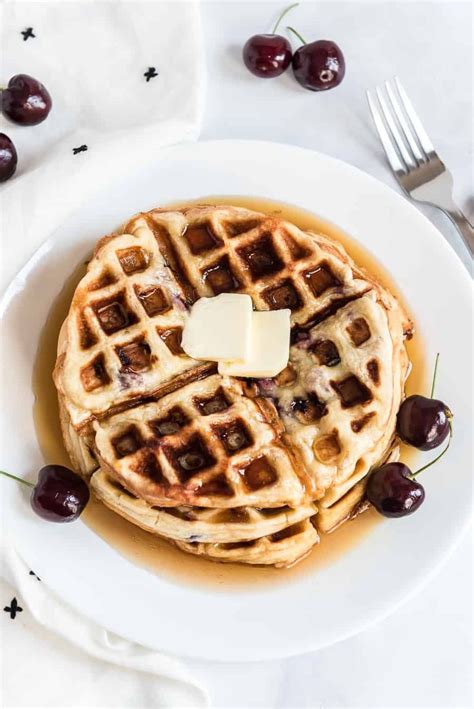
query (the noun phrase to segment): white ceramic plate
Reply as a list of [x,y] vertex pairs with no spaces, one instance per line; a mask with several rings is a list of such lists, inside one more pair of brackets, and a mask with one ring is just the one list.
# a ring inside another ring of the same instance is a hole
[[220,592],[177,584],[129,563],[81,523],[60,526],[46,523],[31,513],[25,493],[9,481],[1,483],[7,524],[21,555],[59,596],[84,615],[124,637],[170,653],[223,660],[248,660],[286,656],[316,649],[353,634],[392,611],[422,585],[450,554],[466,527],[471,514],[470,423],[471,362],[470,321],[470,280],[456,256],[435,228],[415,207],[378,181],[342,162],[295,147],[260,142],[218,141],[164,149],[147,168],[111,186],[61,226],[27,264],[9,288],[2,305],[4,355],[1,399],[3,453],[2,468],[27,477],[42,465],[32,417],[32,369],[40,332],[52,302],[61,289],[62,279],[90,250],[97,238],[135,212],[175,200],[183,200],[211,194],[253,195],[293,203],[321,215],[361,241],[393,275],[416,317],[431,362],[438,351],[442,352],[436,395],[448,402],[455,414],[455,439],[449,454],[423,478],[428,492],[426,502],[413,517],[382,522],[373,533],[329,566],[286,585]]

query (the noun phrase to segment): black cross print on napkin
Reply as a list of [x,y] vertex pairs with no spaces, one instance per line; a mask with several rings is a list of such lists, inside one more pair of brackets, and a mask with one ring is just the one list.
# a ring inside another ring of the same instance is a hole
[[38,581],[41,581],[41,579],[36,575],[34,571],[30,570],[29,573],[30,576],[34,576]]
[[144,73],[144,77],[146,77],[146,80],[148,83],[151,78],[154,78],[159,75],[158,74],[155,67],[149,67],[147,71]]
[[84,152],[88,150],[88,146],[84,144],[79,147],[75,148],[73,148],[73,155],[75,155],[79,153]]
[[33,28],[29,27],[22,31],[21,32],[22,36],[23,34],[23,40],[26,41],[30,38],[35,38],[36,36],[33,32]]
[[14,597],[11,601],[9,606],[5,606],[3,610],[10,613],[10,617],[11,619],[15,619],[17,613],[22,612],[23,608],[19,606],[16,597]]

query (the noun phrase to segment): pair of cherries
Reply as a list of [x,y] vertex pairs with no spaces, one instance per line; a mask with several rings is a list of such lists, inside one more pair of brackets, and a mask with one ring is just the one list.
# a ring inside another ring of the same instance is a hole
[[[24,126],[31,126],[39,124],[47,118],[52,107],[52,99],[45,86],[31,76],[24,74],[18,74],[11,78],[6,88],[0,90],[0,106],[3,115],[13,123]],[[12,177],[16,170],[18,158],[16,149],[11,139],[5,133],[0,133],[0,182],[4,182]]]
[[405,464],[398,462],[387,463],[376,469],[370,476],[367,487],[367,498],[380,513],[387,517],[401,517],[415,512],[421,505],[426,497],[423,486],[416,480],[416,476],[439,460],[449,448],[452,435],[452,414],[449,408],[441,401],[433,398],[439,354],[437,354],[430,398],[417,395],[409,396],[402,404],[397,415],[397,433],[402,441],[422,451],[431,450],[439,446],[449,437],[446,447],[435,459],[414,473]]
[[275,33],[283,18],[290,10],[299,4],[296,3],[285,9],[279,17],[271,34],[258,34],[251,37],[246,43],[243,49],[243,60],[250,72],[261,78],[273,78],[279,76],[285,72],[291,64],[295,78],[304,88],[314,91],[323,91],[331,89],[337,86],[342,82],[345,72],[345,60],[342,52],[335,42],[327,40],[322,40],[306,43],[299,33],[291,27],[287,27],[303,44],[293,53],[290,43],[286,37]]

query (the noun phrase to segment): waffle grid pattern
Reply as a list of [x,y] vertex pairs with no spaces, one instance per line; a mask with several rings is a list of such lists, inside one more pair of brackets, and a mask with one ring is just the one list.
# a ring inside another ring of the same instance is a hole
[[272,425],[266,420],[255,402],[242,396],[238,385],[225,384],[218,375],[214,375],[153,402],[112,417],[106,422],[97,425],[95,443],[99,460],[131,490],[150,503],[163,505],[192,504],[208,507],[237,507],[245,505],[276,507],[286,504],[297,505],[305,498],[305,486],[295,472],[290,457],[278,438]]
[[247,210],[234,211],[230,220],[227,208],[199,208],[187,209],[179,226],[170,222],[166,213],[156,210],[149,214],[149,223],[159,238],[165,230],[190,285],[202,296],[212,296],[224,292],[243,291],[251,295],[257,310],[291,308],[293,324],[306,323],[332,307],[336,302],[355,297],[367,289],[367,282],[353,277],[353,271],[337,251],[315,235],[312,239],[292,225],[270,217],[248,215]]
[[143,218],[138,218],[128,234],[120,235],[105,242],[91,263],[88,272],[75,293],[68,325],[68,348],[57,382],[65,395],[85,413],[77,415],[73,408],[71,418],[79,426],[89,419],[91,410],[94,414],[106,413],[113,406],[126,406],[135,399],[147,394],[157,394],[162,386],[176,379],[179,387],[179,376],[188,373],[192,377],[202,372],[203,364],[187,357],[181,347],[181,336],[187,309],[184,292],[166,265],[155,238]]
[[[155,210],[135,217],[118,232],[100,241],[86,275],[76,290],[54,373],[64,414],[63,433],[71,451],[79,451],[78,438],[92,445],[98,468],[92,475],[91,486],[105,504],[143,528],[173,540],[182,550],[214,560],[289,566],[304,556],[318,540],[317,528],[327,532],[363,508],[366,477],[372,465],[395,453],[394,424],[408,367],[403,338],[410,325],[397,302],[371,277],[356,266],[342,248],[323,235],[308,234],[277,218],[237,208],[203,206],[177,210]],[[181,350],[181,334],[189,306],[198,298],[224,292],[248,292],[258,310],[290,308],[293,331],[289,367],[274,380],[240,381],[215,375],[215,366],[190,360]]]

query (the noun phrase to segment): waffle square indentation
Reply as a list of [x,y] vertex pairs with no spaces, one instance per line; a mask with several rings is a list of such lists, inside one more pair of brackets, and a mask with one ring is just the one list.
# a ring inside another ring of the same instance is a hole
[[214,465],[216,461],[206,446],[205,443],[199,434],[195,434],[190,438],[186,444],[176,449],[167,449],[166,452],[174,466],[177,474],[181,481],[185,482],[198,473]]
[[342,408],[349,408],[360,404],[364,404],[372,400],[372,395],[369,389],[354,375],[351,375],[343,380],[337,382],[335,381],[331,381],[331,385],[332,387],[340,397]]
[[233,222],[224,222],[223,226],[227,233],[231,238],[248,232],[258,227],[262,223],[262,219],[250,219],[246,220]]
[[110,335],[129,326],[137,322],[137,317],[127,304],[124,292],[121,292],[104,299],[97,301],[93,304],[93,309],[100,325],[105,334]]
[[371,332],[369,326],[367,322],[364,318],[360,317],[352,321],[346,328],[349,335],[353,344],[357,347],[361,345],[367,341],[371,337]]
[[148,266],[149,262],[149,257],[148,253],[138,246],[134,246],[117,250],[116,253],[117,257],[124,272],[128,275],[145,270]]
[[80,376],[82,384],[86,392],[91,392],[106,385],[111,381],[106,369],[104,354],[99,354],[90,362],[84,367],[81,370]]
[[333,431],[332,433],[321,436],[313,443],[313,450],[318,460],[324,464],[328,464],[335,461],[335,459],[341,454],[341,447],[337,431]]
[[275,249],[272,240],[269,235],[264,235],[246,246],[237,249],[237,253],[247,268],[250,270],[253,280],[257,280],[267,275],[276,273],[282,270],[284,265],[281,259]]
[[315,393],[309,393],[306,398],[302,397],[297,397],[292,401],[291,406],[292,413],[299,422],[305,425],[319,421],[323,416],[327,414],[327,408],[325,404],[319,400]]
[[367,364],[367,370],[370,377],[372,381],[375,385],[380,385],[380,377],[379,364],[376,359],[371,359]]
[[226,396],[222,388],[220,388],[215,391],[211,397],[201,398],[195,397],[193,401],[202,416],[206,416],[222,412],[228,409],[231,405]]
[[204,483],[196,492],[197,495],[204,496],[213,496],[232,497],[234,493],[225,476],[222,474]]
[[113,438],[111,442],[116,454],[117,458],[120,459],[133,454],[138,450],[143,447],[143,440],[137,426],[131,425],[117,437]]
[[184,412],[180,407],[176,406],[169,411],[167,416],[149,422],[149,427],[155,435],[162,437],[175,434],[183,428],[189,422],[188,418]]
[[131,342],[116,346],[115,350],[124,371],[141,372],[148,370],[151,365],[151,350],[149,345],[143,337]]
[[318,364],[330,367],[338,365],[341,360],[337,347],[332,340],[327,339],[325,340],[319,340],[313,343],[310,348],[311,351],[315,356],[318,362]]
[[166,294],[162,288],[153,285],[143,288],[135,287],[135,292],[140,302],[148,316],[150,317],[167,312],[171,307],[170,303]]
[[154,453],[150,450],[142,449],[137,454],[137,458],[132,467],[133,471],[156,483],[166,485],[168,481],[166,479],[163,474],[159,463]]
[[326,290],[342,285],[341,283],[331,270],[327,262],[323,262],[313,270],[307,271],[303,274],[313,293],[317,297],[321,296]]
[[80,345],[81,349],[86,350],[93,346],[93,345],[97,343],[97,338],[95,334],[91,329],[89,324],[84,314],[84,313],[79,314],[77,319],[79,336]]
[[252,443],[252,438],[243,421],[238,420],[224,426],[215,427],[214,429],[221,441],[228,455],[232,455],[239,451],[249,447]]
[[238,470],[246,489],[250,492],[252,492],[275,483],[278,477],[276,471],[265,456],[261,456],[253,461],[247,466]]
[[184,354],[181,344],[182,338],[182,327],[171,327],[166,329],[157,328],[158,335],[173,355],[179,356]]
[[226,256],[202,271],[202,275],[204,280],[210,287],[215,295],[222,293],[234,291],[240,289],[240,282],[233,272],[230,265],[228,257]]
[[289,308],[293,311],[298,309],[303,305],[299,294],[292,281],[288,279],[288,280],[281,282],[278,286],[265,289],[262,293],[262,296],[269,306],[271,310],[276,310]]
[[214,232],[211,225],[208,223],[204,223],[193,226],[188,226],[184,234],[184,236],[188,243],[191,252],[195,255],[210,251],[217,248],[222,245],[222,241]]

